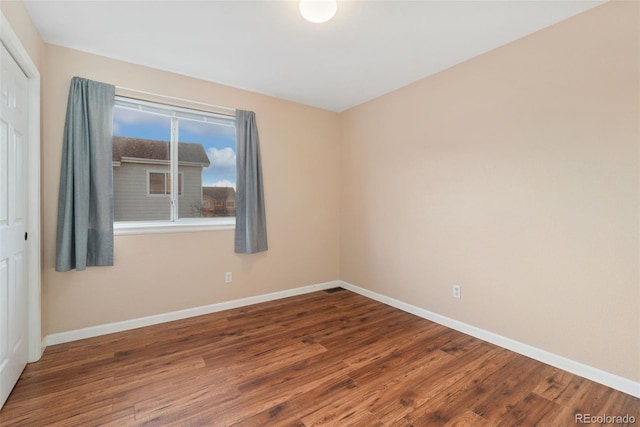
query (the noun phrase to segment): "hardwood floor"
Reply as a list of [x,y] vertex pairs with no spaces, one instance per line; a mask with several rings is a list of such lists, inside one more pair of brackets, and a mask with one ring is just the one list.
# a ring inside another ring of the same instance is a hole
[[640,400],[345,290],[333,293],[319,292],[125,332],[49,347],[40,361],[28,366],[0,414],[1,426],[313,426],[320,425],[343,426],[564,426],[575,425],[575,413],[595,416],[632,416],[640,425]]

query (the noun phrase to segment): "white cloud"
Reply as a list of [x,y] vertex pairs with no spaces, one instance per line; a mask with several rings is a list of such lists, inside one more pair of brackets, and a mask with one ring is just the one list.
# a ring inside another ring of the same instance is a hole
[[207,152],[211,165],[208,167],[219,170],[235,170],[236,164],[236,155],[234,151],[230,148],[226,147],[227,148],[217,149],[212,147],[207,150]]

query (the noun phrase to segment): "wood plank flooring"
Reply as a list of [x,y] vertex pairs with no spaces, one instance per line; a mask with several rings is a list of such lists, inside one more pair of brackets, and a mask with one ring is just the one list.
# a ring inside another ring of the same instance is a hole
[[0,414],[0,426],[423,426],[570,426],[575,424],[575,413],[596,416],[632,416],[640,426],[640,400],[342,289],[336,293],[319,292],[135,330],[48,347],[39,363],[29,364]]

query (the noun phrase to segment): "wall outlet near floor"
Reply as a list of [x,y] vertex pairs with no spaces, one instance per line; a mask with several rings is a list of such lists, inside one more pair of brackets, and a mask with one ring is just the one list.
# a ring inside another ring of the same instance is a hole
[[232,272],[226,272],[225,275],[225,283],[232,283]]
[[461,286],[456,284],[454,284],[452,290],[452,296],[455,298],[460,299],[461,297]]

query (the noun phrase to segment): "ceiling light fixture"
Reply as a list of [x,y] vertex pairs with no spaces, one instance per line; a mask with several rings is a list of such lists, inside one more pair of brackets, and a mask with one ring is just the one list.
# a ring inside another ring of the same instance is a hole
[[335,14],[337,10],[337,0],[300,0],[299,10],[304,18],[313,23],[323,23],[329,21]]

